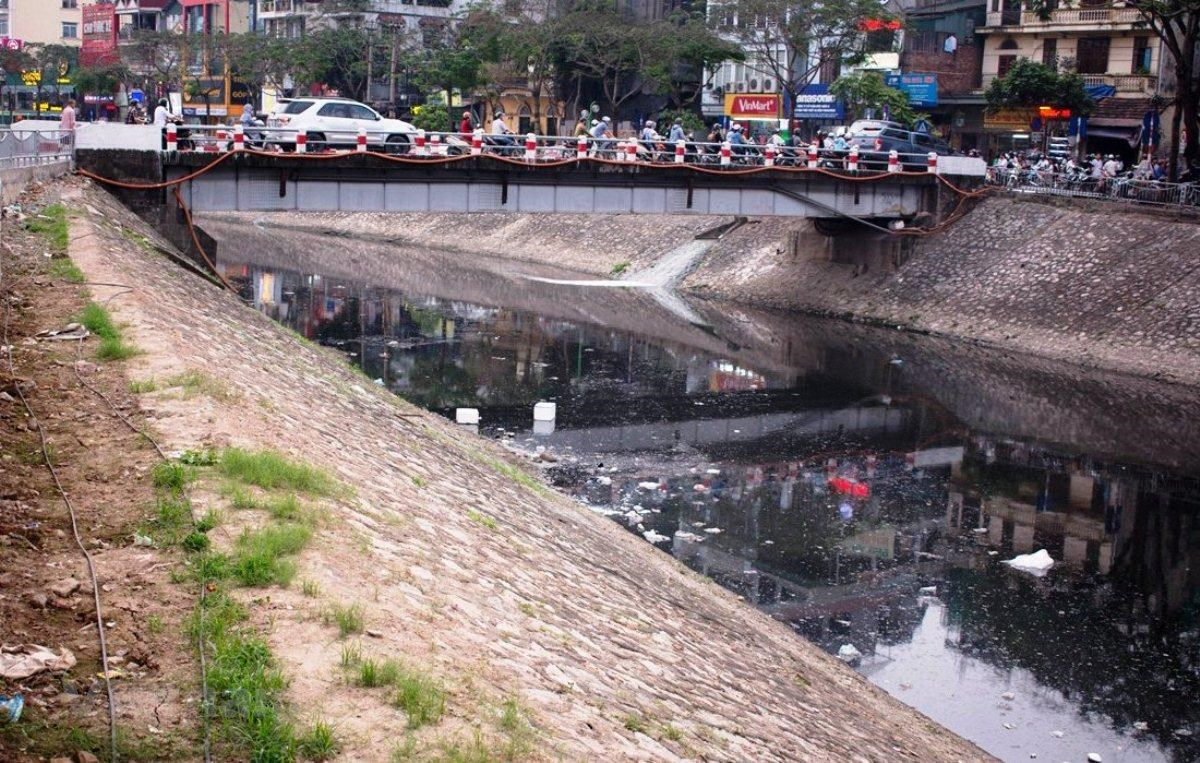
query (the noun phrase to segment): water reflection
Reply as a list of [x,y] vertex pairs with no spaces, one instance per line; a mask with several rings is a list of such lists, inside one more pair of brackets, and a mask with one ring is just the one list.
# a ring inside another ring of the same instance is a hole
[[[405,274],[386,270],[368,287],[344,276],[284,270],[274,262],[222,265],[225,272],[261,310],[323,344],[339,348],[381,383],[419,404],[450,415],[457,405],[481,408],[483,431],[541,459],[555,484],[751,602],[832,653],[850,654],[857,668],[888,691],[1005,759],[1081,760],[1094,751],[1111,760],[1193,760],[1200,757],[1198,582],[1200,555],[1200,409],[1191,392],[1097,373],[1080,379],[1074,369],[860,327],[697,304],[706,325],[674,319],[638,294],[568,288],[551,294],[511,273],[491,273],[498,295],[489,302],[484,277],[470,281],[470,302],[455,299],[455,279],[426,281],[424,293],[405,288]],[[1043,547],[1059,564],[1040,580],[1003,567],[999,560]],[[557,421],[533,427],[531,406],[540,399],[557,402]]]

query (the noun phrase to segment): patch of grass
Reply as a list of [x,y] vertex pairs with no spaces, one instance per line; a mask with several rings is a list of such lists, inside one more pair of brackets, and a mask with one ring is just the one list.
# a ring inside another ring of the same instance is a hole
[[147,618],[146,627],[148,632],[152,635],[158,635],[162,633],[164,629],[164,622],[161,616],[157,615],[151,615]]
[[548,492],[548,488],[532,476],[515,466],[486,454],[476,451],[471,451],[477,461],[492,468],[499,473],[512,481],[537,493],[544,494]]
[[122,237],[146,251],[153,251],[155,248],[147,237],[131,229],[121,226],[120,231]]
[[307,597],[314,598],[320,594],[320,587],[315,581],[309,580],[304,580],[301,584],[301,590],[303,595]]
[[631,265],[630,261],[627,260],[615,263],[611,270],[611,275],[619,275],[625,272]]
[[198,532],[205,533],[209,532],[213,529],[221,524],[222,518],[220,512],[210,509],[195,523],[195,528]]
[[72,260],[65,256],[52,259],[49,266],[49,272],[52,278],[78,284],[86,283],[86,276],[75,264]]
[[162,461],[155,465],[152,472],[154,488],[176,495],[182,494],[193,477],[192,472],[184,465],[176,462]]
[[89,302],[74,319],[83,325],[100,339],[100,344],[97,350],[97,357],[102,360],[124,360],[141,352],[134,346],[125,342],[120,329],[104,307],[95,302]]
[[358,666],[358,674],[355,678],[355,683],[359,686],[370,688],[394,685],[401,676],[401,669],[399,663],[389,659],[377,661],[373,658],[366,658],[361,660]]
[[364,629],[364,612],[361,605],[355,604],[350,606],[333,605],[326,609],[323,615],[323,621],[325,625],[337,625],[341,638],[354,634],[362,633]]
[[229,578],[232,574],[232,561],[228,555],[217,552],[209,552],[194,556],[190,561],[192,577],[201,582],[217,581]]
[[315,495],[328,495],[334,493],[338,486],[335,480],[321,470],[293,461],[278,453],[271,451],[250,451],[239,448],[228,448],[222,453],[218,466],[219,470],[228,478],[269,490],[280,489]]
[[182,547],[187,551],[192,552],[199,552],[208,550],[211,544],[209,537],[202,532],[194,531],[184,537],[181,543]]
[[159,547],[170,547],[180,544],[193,528],[190,502],[185,496],[179,495],[159,496],[156,502],[154,518],[146,525],[144,534],[152,538]]
[[361,645],[357,643],[346,643],[341,647],[340,662],[340,666],[345,670],[355,669],[362,663]]
[[683,732],[678,728],[670,724],[664,724],[661,729],[661,737],[671,741],[680,742],[683,738]]
[[243,586],[260,587],[275,584],[286,587],[294,577],[296,571],[294,563],[286,557],[296,554],[306,546],[312,537],[312,529],[305,525],[294,523],[284,523],[265,527],[256,531],[245,530],[238,538],[232,564],[232,574]]
[[527,616],[532,617],[536,614],[536,608],[532,603],[526,602],[522,602],[518,605],[518,609]]
[[631,732],[640,733],[646,733],[647,727],[647,722],[645,718],[636,714],[627,714],[621,718],[623,727]]
[[68,249],[69,241],[69,227],[66,207],[60,204],[51,204],[44,209],[41,214],[30,216],[25,223],[26,230],[45,236],[50,249],[54,254],[65,255]]
[[154,378],[142,380],[130,380],[128,385],[129,391],[133,394],[143,394],[155,392],[158,388],[158,385]]
[[492,517],[473,510],[468,509],[467,514],[468,518],[490,529],[495,530],[498,526],[496,520]]
[[440,682],[425,673],[406,667],[402,669],[395,683],[397,690],[394,704],[405,712],[408,718],[408,727],[414,729],[438,722],[444,713],[446,692]]
[[210,466],[216,463],[217,459],[217,453],[211,448],[204,448],[199,450],[186,450],[181,453],[179,457],[179,462],[191,466]]
[[185,397],[189,397],[202,394],[219,401],[226,402],[233,400],[235,396],[227,384],[203,372],[193,370],[171,376],[165,379],[163,383],[164,388],[180,389]]
[[411,480],[416,487],[421,488],[425,487],[427,483],[425,479],[418,475],[411,475]]
[[315,761],[327,761],[336,756],[341,749],[341,745],[337,740],[332,728],[323,722],[317,722],[297,739],[297,752],[305,759]]
[[[19,723],[0,723],[0,748],[16,756],[14,751],[21,750],[21,759],[68,757],[73,761],[77,752],[87,751],[106,761],[109,751],[109,739],[106,729],[95,730],[49,718],[27,703]],[[117,754],[119,759],[126,761],[157,761],[185,759],[191,754],[186,744],[173,734],[158,735],[151,739],[140,740],[124,728],[117,727]]]
[[463,743],[458,741],[448,742],[443,742],[441,746],[441,755],[437,759],[439,763],[492,763],[501,759],[486,741],[481,731],[477,729],[473,731],[471,742]]
[[499,730],[505,735],[505,741],[500,758],[507,761],[519,761],[528,759],[533,755],[537,733],[529,719],[527,711],[515,697],[510,697],[501,704],[499,717],[497,723]]

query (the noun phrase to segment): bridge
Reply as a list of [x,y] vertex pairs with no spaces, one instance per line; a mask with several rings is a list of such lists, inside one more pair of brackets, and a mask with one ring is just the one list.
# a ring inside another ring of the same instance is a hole
[[[128,189],[161,190],[178,185],[182,202],[193,212],[241,211],[450,212],[721,215],[844,218],[881,221],[908,220],[923,212],[936,213],[947,188],[960,193],[983,181],[983,161],[961,157],[937,157],[936,166],[926,166],[926,156],[892,156],[870,152],[813,160],[803,153],[768,159],[761,150],[731,156],[727,146],[687,145],[687,151],[652,153],[633,141],[578,150],[574,139],[530,135],[530,148],[455,144],[451,134],[439,149],[419,143],[398,154],[368,150],[365,143],[356,149],[298,153],[253,147],[228,135],[193,139],[194,150],[160,150],[160,134],[150,127],[106,126],[103,141],[81,133],[77,154],[80,169],[103,181],[121,181]],[[113,140],[121,127],[139,132]]]

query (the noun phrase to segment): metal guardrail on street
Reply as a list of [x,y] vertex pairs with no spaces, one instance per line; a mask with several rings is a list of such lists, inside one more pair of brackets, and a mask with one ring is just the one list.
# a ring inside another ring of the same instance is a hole
[[11,129],[7,128],[0,129],[0,169],[41,165],[64,161],[72,161],[74,157],[74,135],[73,131],[49,130],[21,130],[19,126]]
[[1125,176],[1095,179],[1072,174],[1030,170],[1012,170],[992,167],[988,169],[987,183],[1015,193],[1074,197],[1167,207],[1200,208],[1200,183],[1172,183],[1154,180],[1143,180]]

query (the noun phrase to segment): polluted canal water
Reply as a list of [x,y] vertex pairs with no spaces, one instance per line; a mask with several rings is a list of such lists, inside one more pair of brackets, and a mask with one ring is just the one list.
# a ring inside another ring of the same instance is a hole
[[[315,341],[343,352],[380,385],[453,421],[457,407],[479,409],[478,429],[539,466],[552,484],[723,586],[852,666],[876,685],[1004,760],[1085,761],[1092,752],[1105,761],[1180,761],[1200,759],[1200,574],[1200,397],[1190,390],[897,332],[690,300],[696,319],[684,319],[644,293],[546,282],[582,277],[530,266],[474,263],[462,254],[408,253],[311,235],[354,253],[321,267],[296,251],[317,251],[311,242],[281,242],[276,250],[224,245],[218,266],[257,308]],[[1053,564],[1047,571],[1005,564],[1004,560],[1045,550]],[[533,421],[538,402],[554,403],[554,420]],[[230,224],[217,239],[237,243],[246,232]]]

